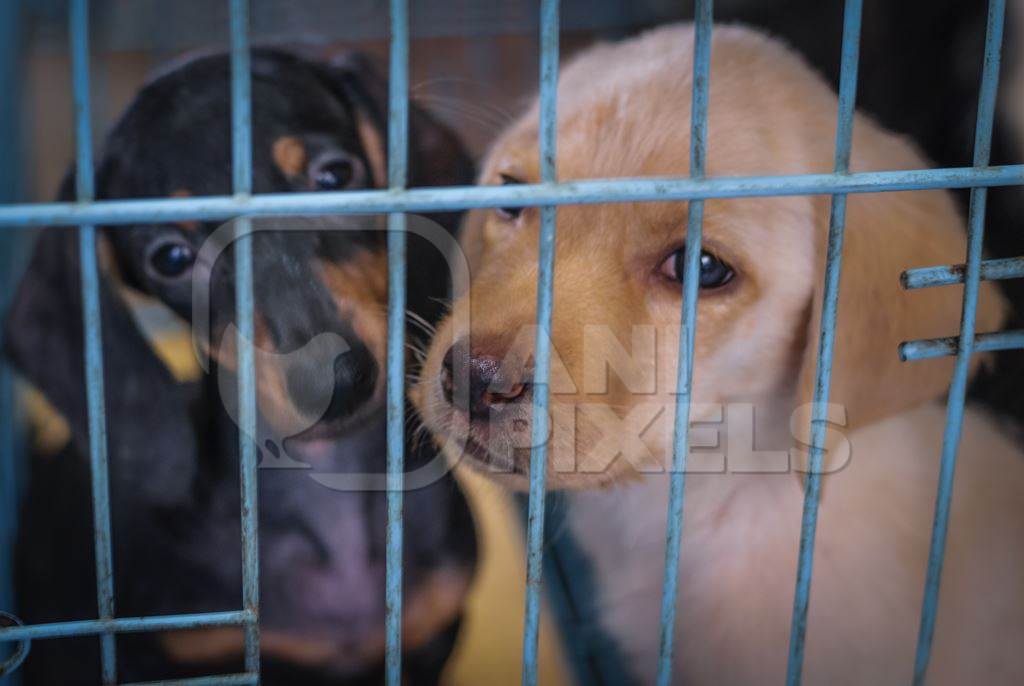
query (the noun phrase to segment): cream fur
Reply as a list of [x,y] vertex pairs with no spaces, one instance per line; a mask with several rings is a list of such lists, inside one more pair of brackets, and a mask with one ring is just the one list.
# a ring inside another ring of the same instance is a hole
[[[810,617],[806,684],[905,683],[910,677],[929,538],[944,414],[934,402],[948,387],[951,359],[902,364],[895,353],[901,340],[953,335],[959,326],[960,287],[902,292],[897,277],[906,268],[964,261],[964,225],[948,192],[933,191],[850,196],[831,401],[846,408],[848,459],[839,449],[843,434],[832,433],[821,513]],[[560,207],[555,268],[550,486],[571,489],[571,527],[595,563],[605,627],[622,642],[638,674],[649,682],[655,665],[666,503],[672,422],[675,388],[680,289],[658,277],[658,266],[685,236],[685,202]],[[749,403],[757,413],[757,449],[786,450],[792,446],[791,414],[809,400],[815,365],[829,202],[824,196],[707,201],[703,246],[735,268],[733,283],[699,297],[693,392],[699,416],[720,404]],[[690,684],[753,684],[783,679],[803,492],[791,474],[737,473],[734,461],[726,472],[689,475],[682,561],[676,682]],[[1024,683],[1024,551],[1024,458],[984,416],[967,412],[930,683]],[[687,175],[693,36],[689,24],[661,28],[625,42],[593,48],[566,66],[559,83],[558,178]],[[468,332],[445,321],[431,346],[414,398],[428,426],[441,441],[469,436],[489,447],[490,466],[466,457],[461,464],[487,472],[497,463],[514,471],[492,476],[516,488],[526,485],[525,454],[515,434],[529,421],[529,402],[508,409],[484,431],[445,403],[438,378],[445,350],[468,335],[475,351],[527,368],[533,342],[539,212],[528,208],[516,220],[487,209],[470,213],[462,241],[473,272],[453,308],[471,315]],[[748,28],[720,27],[715,29],[710,87],[709,175],[822,173],[831,169],[837,99],[821,78],[787,47]],[[484,166],[481,183],[500,183],[502,175],[538,181],[536,104],[496,142]],[[928,165],[913,145],[857,115],[852,170],[909,169]],[[983,284],[977,330],[999,329],[1004,304],[991,284]],[[621,360],[624,349],[637,367],[592,387],[593,358]],[[622,453],[605,470],[590,472],[581,464],[610,446]],[[654,332],[654,347],[646,347],[637,327]],[[588,326],[612,335],[588,339]]]

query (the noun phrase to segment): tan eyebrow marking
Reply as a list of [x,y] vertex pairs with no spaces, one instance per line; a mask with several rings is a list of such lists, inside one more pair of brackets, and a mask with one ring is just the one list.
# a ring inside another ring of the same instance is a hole
[[291,177],[299,175],[305,167],[307,156],[305,146],[296,136],[283,136],[274,141],[272,148],[272,157],[275,164],[286,176]]
[[[175,225],[184,230],[194,232],[198,230],[199,226],[199,222],[188,220],[190,221],[184,221],[176,222]],[[187,189],[182,188],[174,191],[168,196],[172,198],[187,198],[192,197],[192,193]]]

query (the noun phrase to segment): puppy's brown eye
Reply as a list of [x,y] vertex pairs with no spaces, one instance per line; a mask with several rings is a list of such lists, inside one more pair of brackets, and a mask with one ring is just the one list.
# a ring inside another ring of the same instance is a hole
[[[520,207],[511,207],[509,208],[496,208],[495,211],[499,218],[508,221],[513,221],[519,218],[524,208]],[[522,185],[522,181],[510,175],[501,174],[500,178],[503,186],[512,185]]]
[[[706,251],[702,251],[700,258],[700,268],[699,287],[703,289],[714,289],[723,286],[731,281],[735,274],[731,266],[716,256]],[[661,274],[682,284],[685,260],[685,250],[679,248],[665,259],[661,265],[659,270]]]

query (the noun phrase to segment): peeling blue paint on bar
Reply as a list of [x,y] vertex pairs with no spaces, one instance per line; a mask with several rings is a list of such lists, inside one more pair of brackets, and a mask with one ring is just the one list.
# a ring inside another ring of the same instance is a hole
[[[957,264],[913,269],[905,271],[900,278],[901,287],[908,290],[938,286],[959,284],[965,282],[966,264]],[[979,279],[984,280],[1003,280],[1024,278],[1024,257],[1005,258],[985,260],[981,262]]]
[[[915,685],[924,684],[931,655],[947,535],[953,484],[972,352],[975,348],[975,319],[979,290],[987,190],[983,188],[973,188],[971,194],[968,215],[968,242],[963,294],[963,310],[959,337],[957,343],[957,357],[948,395],[946,423],[944,430],[935,515],[926,576],[913,679]],[[1005,6],[1005,0],[989,0],[985,48],[974,145],[974,167],[984,167],[989,163],[997,97]]]
[[[542,582],[545,500],[549,423],[550,336],[553,305],[553,281],[555,252],[557,207],[544,205],[540,210],[540,229],[537,302],[537,319],[531,436],[530,479],[527,524],[527,563],[521,683],[525,686],[536,686],[538,678],[539,623]],[[557,178],[557,94],[559,59],[559,0],[542,0],[540,12],[540,105],[539,148],[542,185],[555,183]]]
[[[83,300],[85,375],[88,417],[96,566],[98,615],[101,620],[113,619],[115,610],[114,600],[107,437],[104,390],[102,334],[95,225],[85,224],[79,228],[79,248]],[[69,20],[76,144],[76,193],[78,202],[85,203],[93,200],[94,192],[89,83],[88,0],[71,0]],[[114,684],[116,680],[116,646],[114,632],[106,631],[101,636],[101,676],[103,684]]]
[[97,635],[107,632],[132,633],[228,626],[240,626],[252,620],[251,612],[243,611],[221,612],[143,617],[117,618],[109,620],[84,620],[0,628],[0,642],[71,637],[76,636]]
[[[256,384],[253,347],[254,326],[253,279],[251,223],[249,217],[239,217],[235,223],[236,316],[237,324],[239,430],[242,551],[242,584],[243,604],[249,618],[245,625],[244,661],[246,672],[258,674],[260,669],[259,646],[258,473],[258,451],[251,437],[256,436]],[[230,35],[233,192],[240,198],[248,197],[252,189],[251,81],[248,33],[249,27],[249,0],[230,0]]]
[[[898,353],[901,361],[909,361],[957,355],[959,351],[959,337],[955,336],[933,339],[924,339],[905,342],[900,345]],[[1024,349],[1024,330],[975,334],[972,348],[973,352],[990,352],[1020,349]]]
[[[388,319],[387,342],[387,502],[386,547],[385,681],[388,686],[400,686],[402,679],[403,542],[405,393],[404,389],[405,369],[406,253],[407,249],[406,216],[399,212],[388,215]],[[390,60],[388,128],[388,185],[391,192],[403,190],[407,182],[408,136],[408,71],[409,49],[408,0],[390,0]]]
[[[825,439],[827,403],[830,389],[846,210],[846,193],[834,194],[831,204],[819,344],[813,396],[808,470],[805,476],[804,506],[802,515],[798,562],[791,627],[786,681],[788,686],[799,686],[802,680],[808,612],[820,491],[821,466]],[[855,109],[862,10],[862,0],[846,0],[841,53],[841,70],[838,103],[834,171],[841,175],[848,171],[852,144]]]
[[[659,653],[656,680],[657,686],[669,686],[672,678],[672,663],[677,604],[681,539],[683,524],[686,462],[688,454],[689,418],[692,394],[693,353],[695,338],[697,302],[699,290],[700,262],[704,200],[695,198],[689,203],[683,280],[673,448],[667,516],[665,558],[660,616]],[[708,95],[711,57],[713,0],[698,0],[696,4],[690,154],[690,177],[701,179],[706,173]]]
[[601,179],[524,185],[415,188],[400,192],[387,190],[262,194],[245,198],[226,196],[137,200],[103,200],[88,204],[66,203],[37,203],[0,206],[0,227],[49,226],[72,226],[84,222],[108,225],[126,224],[143,221],[156,222],[226,219],[245,212],[249,216],[437,211],[489,207],[516,207],[650,201],[685,201],[700,199],[887,192],[947,188],[963,188],[1024,185],[1024,164],[979,168],[957,168],[746,177]]

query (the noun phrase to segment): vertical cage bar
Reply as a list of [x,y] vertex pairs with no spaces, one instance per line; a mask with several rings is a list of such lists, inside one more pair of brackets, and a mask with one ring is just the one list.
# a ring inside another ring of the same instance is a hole
[[[660,617],[660,636],[656,683],[660,686],[668,686],[671,682],[681,539],[682,529],[693,366],[692,361],[695,333],[704,203],[703,199],[689,202],[685,249],[677,378],[677,391],[667,517],[664,571]],[[691,178],[703,178],[706,172],[708,91],[710,70],[713,9],[713,0],[698,0],[696,5],[694,46],[693,89],[691,112],[690,171]]]
[[[388,314],[387,367],[387,515],[386,538],[386,614],[385,618],[386,658],[386,686],[401,686],[403,578],[404,429],[405,421],[404,379],[406,284],[406,217],[403,212],[388,214]],[[388,185],[391,190],[405,189],[407,181],[408,120],[408,64],[409,44],[407,0],[390,0],[390,58],[388,138]]]
[[[79,248],[82,287],[85,352],[85,366],[94,524],[98,612],[100,619],[113,619],[115,610],[114,601],[107,443],[100,301],[99,294],[99,274],[96,249],[96,233],[94,225],[82,225],[79,230]],[[72,0],[69,17],[76,144],[76,192],[79,203],[94,200],[94,179],[92,153],[89,80],[88,0]],[[101,636],[101,675],[103,684],[114,684],[116,680],[116,649],[114,632],[106,631]]]
[[[18,448],[16,437],[17,406],[11,366],[5,361],[0,359],[0,610],[15,611],[13,555],[18,520],[21,462],[24,456]],[[0,92],[6,93],[10,102],[19,102],[20,84],[19,71],[21,2],[0,3]],[[18,135],[20,120],[16,107],[0,108],[0,148],[9,152],[0,164],[0,202],[13,202],[17,199],[19,166],[22,158]],[[0,235],[0,311],[6,310],[13,285],[20,235]],[[0,645],[0,664],[15,652],[18,645]],[[0,686],[18,686],[19,676],[16,672],[0,679]],[[0,321],[0,337],[3,332]]]
[[[792,616],[786,681],[789,686],[801,684],[804,658],[806,630],[821,482],[821,469],[825,438],[827,407],[830,388],[846,214],[846,194],[834,194],[831,203],[821,321],[810,430],[810,453],[805,485],[796,581]],[[841,53],[841,68],[836,133],[834,171],[839,174],[848,173],[854,122],[862,14],[862,0],[846,0]]]
[[[259,673],[259,581],[258,536],[258,480],[257,449],[251,437],[256,436],[256,384],[252,343],[254,336],[254,316],[251,219],[241,216],[235,223],[236,314],[237,326],[239,427],[243,605],[249,616],[244,628],[245,639],[244,658],[246,672]],[[251,86],[249,40],[249,0],[230,0],[230,30],[233,190],[236,195],[247,196],[252,191],[251,106]]]
[[[953,484],[969,373],[970,358],[974,349],[976,311],[979,289],[987,190],[979,187],[971,190],[968,218],[968,239],[962,315],[956,362],[950,386],[942,448],[937,496],[915,660],[913,683],[919,685],[924,683],[931,653],[947,535]],[[1005,0],[989,0],[985,49],[974,144],[974,168],[986,167],[989,163],[997,97],[1005,7]]]
[[[553,206],[541,206],[540,214],[539,266],[537,300],[537,320],[531,438],[530,478],[527,525],[527,575],[524,620],[522,686],[536,686],[538,676],[539,624],[543,559],[543,543],[549,409],[550,336],[553,300],[552,296],[557,208]],[[540,16],[541,53],[540,58],[540,117],[539,146],[542,183],[554,183],[556,179],[557,93],[559,46],[559,0],[542,0]]]

